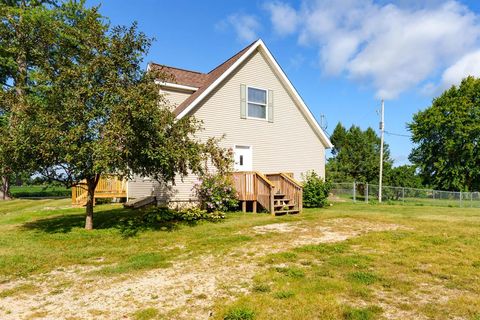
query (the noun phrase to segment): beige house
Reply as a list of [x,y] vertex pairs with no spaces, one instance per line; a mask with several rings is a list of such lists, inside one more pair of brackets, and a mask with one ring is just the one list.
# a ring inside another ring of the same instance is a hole
[[[159,69],[172,76],[172,82],[161,82],[161,91],[175,108],[175,112],[178,118],[194,115],[198,119],[203,121],[204,130],[197,134],[201,138],[226,136],[221,143],[223,147],[232,149],[235,157],[235,170],[239,172],[249,172],[242,175],[236,175],[237,183],[243,188],[245,200],[251,200],[255,211],[257,203],[273,212],[274,203],[288,210],[288,201],[276,201],[283,197],[270,195],[261,202],[260,188],[272,189],[276,188],[276,194],[284,191],[280,186],[300,180],[301,174],[309,170],[314,170],[323,177],[325,172],[325,149],[333,146],[300,96],[261,39],[257,40],[208,73],[204,73],[150,63],[148,69]],[[155,195],[160,200],[180,202],[195,200],[192,189],[197,178],[192,175],[172,186],[163,186],[147,177],[138,177],[128,182],[127,193],[129,199]],[[258,195],[248,196],[250,192]]]

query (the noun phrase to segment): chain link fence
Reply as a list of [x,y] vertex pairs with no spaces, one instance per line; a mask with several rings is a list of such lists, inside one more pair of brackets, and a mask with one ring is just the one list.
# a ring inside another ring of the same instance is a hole
[[[430,189],[422,189],[402,187],[382,186],[382,202],[386,203],[397,204],[424,205],[454,207],[465,207],[480,208],[480,192],[460,192],[442,191]],[[373,203],[378,202],[379,186],[373,184],[353,182],[354,183],[334,183],[331,192],[333,201],[347,201]]]

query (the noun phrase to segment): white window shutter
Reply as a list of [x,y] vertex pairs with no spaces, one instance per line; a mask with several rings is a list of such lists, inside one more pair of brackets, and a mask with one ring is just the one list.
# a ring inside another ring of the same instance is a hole
[[246,119],[247,114],[246,113],[247,104],[246,103],[246,86],[245,84],[241,84],[240,87],[240,118],[245,119]]
[[273,122],[274,120],[274,112],[273,108],[274,102],[273,94],[273,90],[268,90],[268,105],[267,110],[268,120],[269,122]]

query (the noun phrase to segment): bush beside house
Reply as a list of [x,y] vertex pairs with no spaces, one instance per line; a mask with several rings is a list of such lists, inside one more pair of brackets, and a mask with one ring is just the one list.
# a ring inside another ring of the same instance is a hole
[[325,181],[314,171],[309,171],[302,175],[303,183],[303,206],[307,208],[318,208],[323,207],[327,205],[327,199],[332,186],[330,182]]

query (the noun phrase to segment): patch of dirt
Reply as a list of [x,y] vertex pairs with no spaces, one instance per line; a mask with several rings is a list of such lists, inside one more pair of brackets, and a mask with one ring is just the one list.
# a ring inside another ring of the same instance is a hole
[[89,273],[105,266],[79,266],[57,270],[46,274],[0,284],[0,292],[22,285],[34,285],[40,289],[36,294],[20,293],[2,298],[0,302],[0,318],[5,320],[14,319],[24,319],[34,316],[45,319],[72,318],[92,318],[93,313],[96,319],[109,319],[130,318],[133,312],[148,307],[157,308],[161,314],[168,315],[176,319],[209,319],[212,307],[217,299],[232,299],[249,291],[252,283],[252,277],[263,268],[258,265],[258,258],[272,253],[284,251],[301,245],[343,241],[367,232],[399,229],[399,225],[375,223],[348,218],[312,222],[277,223],[254,227],[243,234],[256,234],[281,233],[281,237],[273,241],[262,239],[253,240],[246,246],[236,248],[227,255],[216,256],[206,255],[184,261],[173,261],[173,265],[167,268],[152,270],[139,274],[110,277],[91,276]]
[[[379,302],[378,304],[383,310],[383,316],[388,319],[412,319],[421,320],[428,319],[428,317],[418,313],[418,309],[429,304],[438,306],[449,302],[450,300],[455,298],[464,294],[462,290],[445,288],[442,284],[419,283],[413,291],[405,295],[392,291],[377,290],[374,294]],[[415,306],[415,310],[407,310],[401,308],[402,304],[404,306]]]
[[300,227],[300,222],[295,222],[297,223],[277,223],[259,226],[256,226],[252,228],[255,234],[266,234],[271,232],[282,233],[290,233],[296,231],[304,231],[305,229]]

